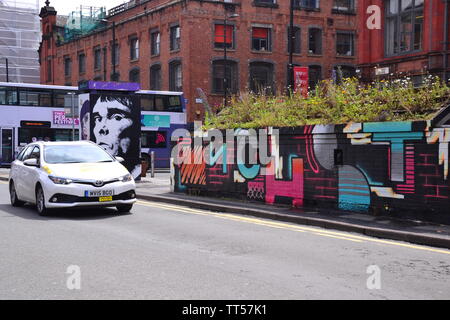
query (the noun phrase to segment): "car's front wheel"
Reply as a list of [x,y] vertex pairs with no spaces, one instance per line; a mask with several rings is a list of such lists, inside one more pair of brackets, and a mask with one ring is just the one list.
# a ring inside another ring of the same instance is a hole
[[126,214],[130,213],[131,210],[133,206],[133,204],[128,204],[124,205],[120,205],[116,206],[117,209],[119,213]]
[[45,199],[44,192],[41,186],[39,184],[36,189],[36,208],[40,216],[45,216],[48,214],[48,210],[45,205]]
[[10,197],[11,205],[15,207],[19,207],[23,205],[24,203],[24,202],[19,200],[17,196],[17,194],[14,183],[12,180],[10,183],[10,187],[9,189],[10,193]]

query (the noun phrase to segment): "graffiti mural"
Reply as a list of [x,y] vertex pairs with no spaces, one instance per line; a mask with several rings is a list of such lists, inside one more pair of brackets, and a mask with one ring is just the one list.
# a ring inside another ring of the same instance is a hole
[[[266,140],[271,161],[267,164],[236,161],[238,148],[229,143],[225,144],[210,163],[197,164],[194,170],[182,164],[174,166],[175,191],[184,192],[190,188],[200,189],[206,194],[260,201],[269,204],[283,203],[298,208],[310,204],[330,206],[342,210],[365,212],[377,210],[401,216],[409,212],[420,212],[430,220],[450,221],[449,200],[450,195],[449,158],[450,128],[432,128],[430,121],[410,122],[354,123],[343,125],[320,125],[291,128],[278,128],[278,137],[271,136],[272,128],[267,129],[269,136]],[[246,148],[247,155],[244,159],[259,157],[260,147],[255,149]],[[242,136],[243,130],[236,130],[235,145],[238,145],[238,135]],[[203,148],[208,147],[208,142],[203,142]]]

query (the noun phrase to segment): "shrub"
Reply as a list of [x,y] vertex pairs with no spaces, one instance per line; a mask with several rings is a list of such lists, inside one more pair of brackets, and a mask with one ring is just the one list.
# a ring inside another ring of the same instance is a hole
[[309,97],[305,98],[298,94],[272,96],[244,93],[240,96],[232,98],[230,106],[214,115],[207,115],[205,122],[205,129],[247,128],[270,127],[291,127],[312,124],[339,124],[353,122],[401,121],[416,120],[428,120],[449,101],[450,93],[450,86],[440,81],[438,77],[428,76],[421,87],[415,88],[412,81],[408,78],[393,80],[383,80],[364,85],[354,78],[348,78],[337,84],[329,80],[325,80],[318,84],[315,89],[310,91]]

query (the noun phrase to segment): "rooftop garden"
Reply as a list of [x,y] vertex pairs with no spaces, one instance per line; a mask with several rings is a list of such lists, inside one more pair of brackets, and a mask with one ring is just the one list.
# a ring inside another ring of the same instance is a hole
[[208,114],[205,120],[205,129],[249,128],[274,127],[291,127],[315,124],[340,124],[352,122],[371,122],[394,121],[429,120],[443,107],[450,102],[450,87],[437,77],[427,76],[420,87],[415,87],[410,78],[376,81],[369,84],[362,84],[355,78],[348,78],[337,84],[330,80],[325,80],[319,83],[314,90],[310,91],[307,99],[300,94],[270,96],[251,93],[244,93],[232,99],[230,106],[221,110],[215,114]]

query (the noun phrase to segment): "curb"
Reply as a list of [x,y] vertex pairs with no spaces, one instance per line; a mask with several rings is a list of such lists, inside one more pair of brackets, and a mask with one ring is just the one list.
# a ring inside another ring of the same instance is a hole
[[243,208],[238,206],[227,206],[219,204],[209,203],[193,200],[182,199],[156,195],[147,195],[137,194],[137,198],[143,200],[167,203],[171,204],[188,206],[194,208],[219,212],[240,214],[250,216],[299,224],[320,227],[327,229],[332,229],[341,231],[357,233],[372,237],[394,240],[435,247],[450,249],[450,239],[438,237],[429,236],[417,233],[393,230],[371,227],[319,218],[306,217],[275,213],[265,210]]

